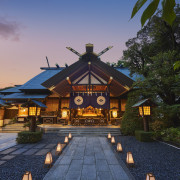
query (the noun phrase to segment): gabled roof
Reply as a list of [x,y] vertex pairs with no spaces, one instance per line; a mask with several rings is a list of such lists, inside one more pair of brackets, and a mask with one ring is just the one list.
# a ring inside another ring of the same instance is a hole
[[28,107],[30,105],[37,106],[35,107],[47,108],[47,106],[41,102],[36,100],[30,100],[21,105],[21,107]]
[[47,94],[32,94],[18,93],[12,93],[14,94],[6,95],[3,97],[1,98],[4,99],[8,99],[6,100],[11,99],[43,99],[47,97],[49,95]]
[[55,92],[59,94],[61,96],[65,96],[69,93],[71,88],[70,87],[68,82],[66,79],[68,76],[71,82],[72,82],[80,76],[82,75],[89,70],[89,69],[107,82],[109,81],[110,77],[114,77],[111,83],[111,92],[114,96],[118,96],[124,93],[130,89],[133,83],[133,80],[119,71],[118,71],[112,67],[101,61],[98,56],[93,53],[85,53],[80,59],[80,60],[74,63],[60,72],[53,76],[42,84],[44,86],[50,90]]
[[0,106],[8,106],[4,100],[0,99]]
[[41,85],[44,82],[58,73],[63,69],[61,68],[56,68],[55,70],[53,69],[46,70],[42,72],[41,73],[34,77],[30,80],[20,87],[20,90],[29,90],[42,89],[46,89],[45,87]]
[[11,88],[10,88],[0,91],[0,93],[4,94],[9,93],[18,93],[22,91],[19,90],[21,86],[19,85]]

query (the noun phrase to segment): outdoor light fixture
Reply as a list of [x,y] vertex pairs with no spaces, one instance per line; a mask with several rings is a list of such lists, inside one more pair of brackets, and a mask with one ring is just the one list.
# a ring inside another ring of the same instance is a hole
[[66,118],[67,116],[67,110],[63,110],[62,113],[62,118]]
[[117,143],[117,150],[118,152],[122,152],[123,150],[122,151],[122,147],[121,143]]
[[116,118],[117,118],[117,110],[113,110],[113,117]]
[[56,153],[59,154],[62,152],[62,146],[59,142],[56,148]]
[[108,139],[111,139],[111,133],[108,133]]
[[68,136],[66,136],[64,142],[64,143],[68,144],[69,140],[68,141]]
[[134,165],[134,162],[133,157],[131,152],[127,152],[126,164],[127,163],[129,165]]
[[72,134],[70,133],[69,132],[68,138],[71,139],[72,138]]
[[31,172],[28,171],[27,170],[23,176],[22,180],[32,180],[32,176]]
[[147,116],[151,115],[150,108],[150,106],[141,106],[143,107],[139,107],[139,113],[141,116],[145,115],[143,116]]
[[44,165],[47,165],[51,167],[53,160],[52,159],[52,155],[49,151],[46,155],[46,156],[45,160]]
[[114,136],[112,137],[111,138],[111,143],[114,144],[115,144],[115,140]]
[[151,173],[147,173],[146,176],[146,180],[155,180],[155,176]]

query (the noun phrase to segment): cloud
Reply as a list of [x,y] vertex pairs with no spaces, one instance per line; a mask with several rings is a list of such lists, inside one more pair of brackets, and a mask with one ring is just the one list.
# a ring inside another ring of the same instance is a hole
[[19,32],[19,24],[16,22],[11,21],[7,21],[5,18],[1,17],[0,18],[0,37],[3,39],[10,39],[14,41],[18,41],[20,40],[19,35],[20,37]]

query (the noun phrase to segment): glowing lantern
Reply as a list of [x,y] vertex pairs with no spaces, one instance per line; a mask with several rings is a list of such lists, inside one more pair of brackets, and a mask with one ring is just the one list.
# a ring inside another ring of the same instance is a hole
[[113,117],[116,118],[117,118],[117,110],[113,110]]
[[133,157],[131,152],[127,152],[126,164],[127,163],[129,165],[134,165],[134,162]]
[[72,134],[70,133],[69,132],[68,138],[71,139],[72,138]]
[[68,144],[69,140],[68,141],[68,136],[66,136],[64,142],[64,143]]
[[59,154],[62,152],[62,146],[59,142],[56,148],[56,153]]
[[155,180],[155,176],[151,173],[148,173],[146,176],[146,180]]
[[67,116],[67,110],[63,110],[62,113],[62,118],[66,118]]
[[52,155],[49,151],[46,155],[45,162],[44,164],[50,166],[52,165]]
[[28,171],[27,170],[23,176],[22,180],[32,180],[32,176],[31,172]]
[[117,143],[117,150],[118,152],[122,152],[122,147],[121,143]]
[[111,143],[114,144],[115,144],[115,140],[114,136],[112,137],[111,138]]
[[111,139],[111,133],[108,133],[108,139]]
[[139,113],[141,116],[145,115],[143,116],[147,116],[151,115],[150,108],[150,106],[141,106],[143,107],[139,107]]

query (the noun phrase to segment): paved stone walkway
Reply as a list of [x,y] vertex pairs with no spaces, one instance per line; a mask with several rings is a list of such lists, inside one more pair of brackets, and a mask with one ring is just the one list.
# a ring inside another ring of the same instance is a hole
[[49,171],[44,178],[44,180],[65,180],[63,179],[70,180],[72,179],[77,180],[96,180],[94,179],[103,180],[129,180],[133,178],[126,167],[122,168],[123,166],[116,156],[111,147],[107,141],[107,138],[103,137],[74,137],[72,141],[61,155],[53,166]]
[[0,151],[2,151],[11,147],[15,145],[16,145],[16,141],[17,133],[0,133]]

